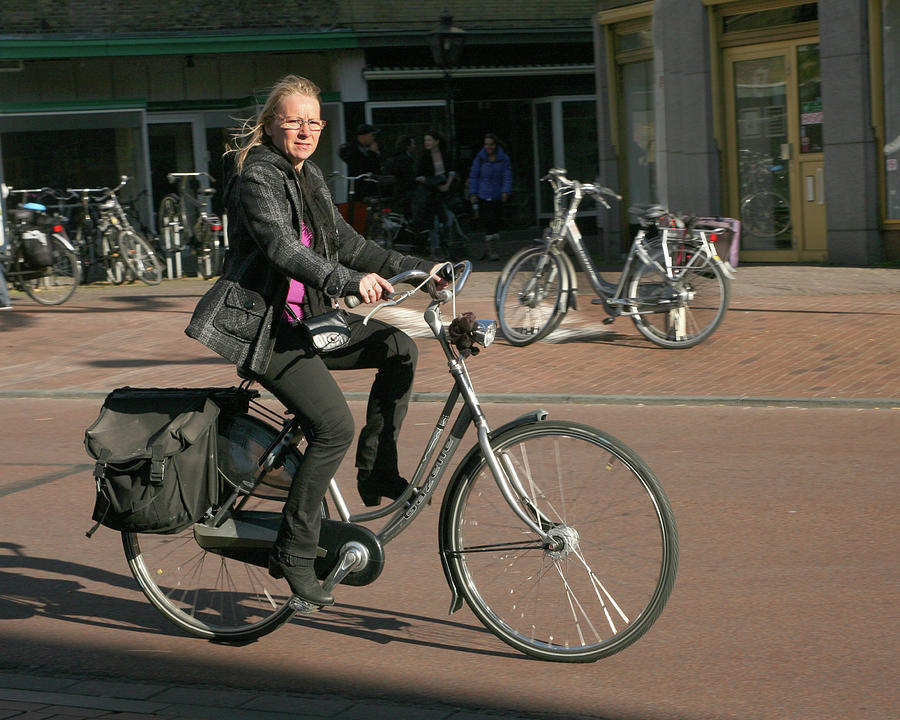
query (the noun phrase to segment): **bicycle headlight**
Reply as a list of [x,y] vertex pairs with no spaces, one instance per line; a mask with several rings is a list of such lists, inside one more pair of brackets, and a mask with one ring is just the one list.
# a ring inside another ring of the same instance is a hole
[[495,339],[497,328],[497,322],[493,320],[478,320],[473,331],[473,338],[475,342],[485,347],[489,346]]

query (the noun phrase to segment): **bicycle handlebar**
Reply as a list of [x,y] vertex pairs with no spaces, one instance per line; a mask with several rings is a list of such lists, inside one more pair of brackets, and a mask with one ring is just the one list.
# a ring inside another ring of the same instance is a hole
[[205,177],[214,183],[216,178],[214,178],[206,172],[192,172],[188,173],[167,173],[167,179],[170,183],[174,183],[176,178],[199,177]]
[[349,180],[371,179],[375,179],[376,176],[370,172],[363,173],[359,175],[355,176],[348,176],[343,174],[338,171],[332,171],[328,176],[329,179],[335,178],[339,178]]
[[[471,273],[472,263],[466,259],[455,265],[447,261],[437,272],[453,285],[439,291],[435,289],[434,283],[429,281],[432,276],[429,272],[417,269],[409,270],[387,280],[393,286],[402,283],[416,285],[411,289],[401,293],[394,292],[385,295],[386,301],[379,304],[367,314],[364,323],[383,308],[400,304],[423,288],[427,290],[434,301],[442,304],[448,301],[455,295],[462,291]],[[349,308],[356,308],[362,301],[357,294],[345,296],[345,302]]]
[[119,184],[113,188],[106,187],[98,188],[66,188],[66,192],[75,195],[80,195],[83,197],[93,194],[103,194],[98,197],[92,199],[96,201],[100,201],[114,194],[124,186],[131,178],[125,175],[121,175]]
[[623,197],[611,189],[596,183],[582,183],[576,180],[570,180],[567,176],[567,171],[562,168],[553,168],[541,179],[551,183],[554,187],[554,192],[564,192],[569,191],[585,193],[591,195],[594,199],[602,204],[609,210],[610,206],[604,197],[607,196],[620,201]]

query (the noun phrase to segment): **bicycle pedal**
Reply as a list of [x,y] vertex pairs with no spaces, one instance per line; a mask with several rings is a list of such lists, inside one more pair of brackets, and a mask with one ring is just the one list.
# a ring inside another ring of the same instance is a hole
[[292,596],[288,603],[295,613],[306,615],[312,614],[320,610],[320,606],[303,600],[296,596]]
[[592,298],[590,302],[595,305],[602,305],[606,302],[605,299],[601,298]]
[[612,317],[606,317],[602,319],[602,323],[605,325],[610,325],[614,323],[616,318]]

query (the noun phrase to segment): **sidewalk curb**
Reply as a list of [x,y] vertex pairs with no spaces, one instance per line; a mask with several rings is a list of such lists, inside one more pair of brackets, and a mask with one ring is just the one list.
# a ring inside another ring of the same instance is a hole
[[[556,394],[522,393],[478,393],[478,399],[483,404],[565,404],[614,405],[774,407],[829,408],[900,409],[900,398],[845,398],[738,396],[654,396],[632,395]],[[70,390],[64,389],[43,390],[37,389],[0,390],[0,399],[104,399],[110,391],[81,389]],[[411,402],[444,402],[448,396],[444,393],[413,392]],[[346,392],[345,397],[348,402],[368,402],[368,393],[358,392]],[[265,399],[274,399],[270,393],[262,390],[261,397]]]

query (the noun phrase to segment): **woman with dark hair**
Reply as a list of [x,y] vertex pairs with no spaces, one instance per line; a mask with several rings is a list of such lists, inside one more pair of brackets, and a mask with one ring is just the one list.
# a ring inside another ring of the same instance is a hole
[[285,577],[293,593],[312,604],[329,605],[335,600],[318,582],[313,568],[321,520],[320,507],[329,483],[353,441],[354,423],[341,390],[330,371],[342,369],[373,368],[377,369],[356,454],[358,491],[366,505],[377,505],[383,496],[397,498],[409,486],[398,471],[397,438],[409,402],[417,356],[416,344],[399,329],[374,319],[364,326],[360,315],[349,314],[350,343],[332,353],[318,354],[301,326],[304,318],[312,318],[331,309],[340,297],[357,293],[365,303],[374,303],[394,289],[385,278],[409,269],[438,270],[432,263],[382,248],[358,235],[339,215],[320,169],[310,161],[326,123],[321,117],[318,87],[307,79],[291,75],[277,82],[257,116],[246,122],[233,150],[235,170],[224,193],[229,219],[229,247],[222,275],[200,301],[185,332],[238,366],[239,374],[257,380],[296,416],[309,444],[288,493],[278,536],[269,559],[269,572],[275,577]]
[[445,209],[445,197],[456,177],[456,171],[452,168],[449,149],[443,136],[435,131],[429,131],[424,136],[424,149],[417,164],[416,179],[423,185],[420,189],[421,206],[416,218],[417,223],[430,230],[430,251],[432,260],[437,259],[440,242],[440,225],[446,221]]

